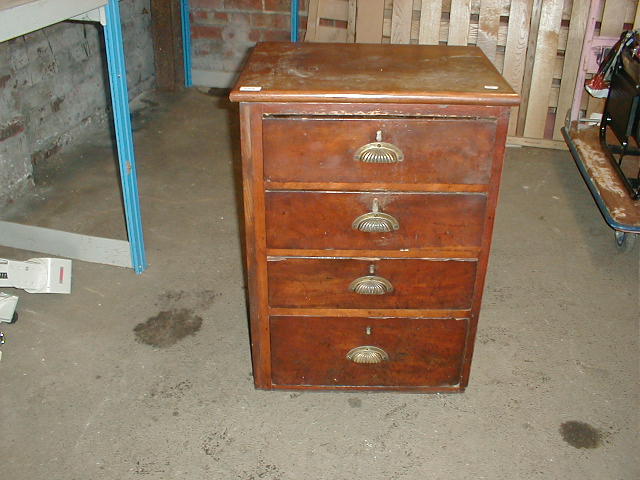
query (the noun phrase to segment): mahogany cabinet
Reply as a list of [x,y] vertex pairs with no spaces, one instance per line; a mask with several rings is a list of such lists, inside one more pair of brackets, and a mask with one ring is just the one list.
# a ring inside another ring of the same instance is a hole
[[477,47],[292,43],[264,43],[256,45],[230,97],[240,103],[247,268],[254,384],[259,388],[460,391],[467,387],[489,253],[510,109],[520,99]]

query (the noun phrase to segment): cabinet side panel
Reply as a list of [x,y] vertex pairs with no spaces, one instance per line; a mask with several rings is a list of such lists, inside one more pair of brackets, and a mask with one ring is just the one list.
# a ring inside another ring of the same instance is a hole
[[502,108],[498,116],[498,121],[496,133],[495,149],[492,161],[491,177],[488,194],[487,209],[481,251],[478,261],[474,296],[472,306],[472,315],[470,321],[470,327],[468,331],[465,355],[461,378],[461,387],[465,388],[468,384],[471,364],[477,330],[478,317],[480,312],[486,274],[490,252],[494,222],[505,152],[506,139],[509,121],[509,108]]
[[257,388],[271,388],[269,329],[266,297],[267,287],[265,244],[264,200],[262,154],[261,106],[242,103],[240,107],[241,138],[244,216],[245,223],[248,295],[249,303],[251,347],[254,381]]

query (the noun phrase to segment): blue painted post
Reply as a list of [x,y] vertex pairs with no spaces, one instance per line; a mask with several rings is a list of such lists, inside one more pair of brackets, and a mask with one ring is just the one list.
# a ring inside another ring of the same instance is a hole
[[106,23],[104,30],[109,78],[117,145],[120,175],[122,187],[127,228],[131,254],[132,265],[136,273],[141,273],[147,268],[139,200],[134,148],[130,116],[126,70],[118,0],[110,0],[105,7],[106,17]]
[[298,34],[299,28],[298,24],[299,20],[299,0],[291,0],[291,42],[298,42]]
[[190,9],[188,0],[181,0],[181,23],[182,29],[183,51],[184,74],[186,87],[192,87],[192,67],[191,44],[190,19]]

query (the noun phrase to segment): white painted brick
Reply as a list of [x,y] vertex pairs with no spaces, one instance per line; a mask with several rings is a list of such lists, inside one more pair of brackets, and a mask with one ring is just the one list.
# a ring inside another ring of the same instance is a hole
[[[22,190],[32,176],[31,157],[55,146],[84,141],[84,136],[97,125],[107,128],[105,123],[108,95],[105,78],[101,27],[90,23],[63,22],[0,44],[0,81],[8,75],[8,79],[0,89],[0,126],[19,116],[24,118],[25,131],[0,142],[0,169],[15,172],[11,174],[0,174],[0,204],[11,194]],[[152,87],[155,81],[153,50],[150,28],[149,0],[121,0],[120,5],[126,51],[130,99]],[[52,105],[58,97],[64,99],[56,106]]]

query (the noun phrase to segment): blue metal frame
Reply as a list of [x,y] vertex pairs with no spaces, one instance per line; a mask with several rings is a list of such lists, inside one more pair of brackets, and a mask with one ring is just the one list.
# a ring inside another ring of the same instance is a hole
[[115,127],[120,172],[128,236],[130,246],[132,266],[137,274],[142,273],[148,266],[145,253],[144,242],[138,191],[135,156],[130,116],[128,91],[119,6],[118,0],[110,0],[105,7],[106,23],[104,30],[111,96]]
[[181,0],[181,22],[182,30],[183,52],[184,74],[186,87],[192,87],[192,63],[191,44],[190,21],[190,8],[188,0]]
[[298,42],[299,20],[299,0],[291,0],[291,42]]

